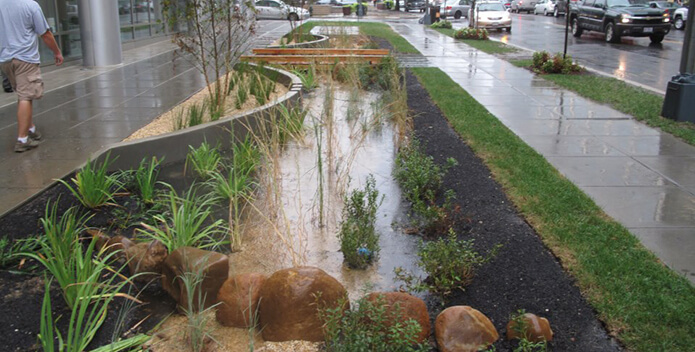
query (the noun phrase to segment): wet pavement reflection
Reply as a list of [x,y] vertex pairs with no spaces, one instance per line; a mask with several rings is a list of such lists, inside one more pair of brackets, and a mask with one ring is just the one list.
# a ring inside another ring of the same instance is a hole
[[[442,34],[419,25],[401,21],[391,25],[429,60],[429,66],[438,66],[510,129],[549,161],[557,170],[587,193],[609,215],[624,225],[664,262],[695,284],[695,164],[695,148],[673,137],[636,121],[630,116],[576,95],[539,78],[496,57],[475,50]],[[635,71],[646,71],[649,63],[635,64],[636,58],[629,53],[620,52],[615,70],[631,79]],[[605,60],[611,53],[596,55],[596,49],[591,53]],[[657,69],[663,74],[670,69],[666,64]],[[516,24],[528,27],[533,23],[520,21]],[[578,42],[594,40],[582,37]],[[661,56],[653,55],[654,61]],[[606,52],[614,50],[607,46]]]

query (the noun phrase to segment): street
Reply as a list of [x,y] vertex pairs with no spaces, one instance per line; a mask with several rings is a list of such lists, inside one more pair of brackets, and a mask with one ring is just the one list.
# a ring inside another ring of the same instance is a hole
[[[568,53],[583,66],[606,73],[615,77],[639,83],[660,92],[664,92],[668,81],[678,73],[684,36],[684,31],[672,29],[661,44],[651,45],[649,38],[623,37],[620,44],[605,43],[604,34],[596,32],[586,32],[579,38],[574,38],[570,32],[568,35]],[[489,36],[503,42],[535,51],[545,50],[551,53],[562,52],[564,43],[565,16],[556,17],[548,16],[512,13],[513,25],[512,33],[491,31]],[[468,25],[468,20],[463,18],[456,20],[451,19],[455,29]]]

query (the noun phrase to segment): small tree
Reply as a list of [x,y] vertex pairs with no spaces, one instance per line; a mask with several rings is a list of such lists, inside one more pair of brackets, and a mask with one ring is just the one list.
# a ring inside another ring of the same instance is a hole
[[[252,1],[224,0],[163,0],[162,7],[164,16],[171,28],[177,28],[183,23],[187,23],[187,29],[175,34],[172,40],[181,50],[196,66],[204,76],[213,106],[211,109],[223,106],[225,97],[224,88],[228,87],[230,76],[225,74],[230,72],[238,62],[240,57],[250,46],[250,38],[255,32],[256,20]],[[224,80],[220,79],[224,74]]]

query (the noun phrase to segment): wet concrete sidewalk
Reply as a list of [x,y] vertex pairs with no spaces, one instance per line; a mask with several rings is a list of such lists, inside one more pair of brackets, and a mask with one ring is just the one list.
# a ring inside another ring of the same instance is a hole
[[[45,91],[43,99],[34,102],[34,121],[44,137],[44,141],[37,149],[22,153],[13,153],[13,147],[17,136],[15,94],[0,93],[0,174],[0,216],[53,183],[54,179],[63,177],[85,163],[91,155],[106,147],[119,142],[163,113],[169,110],[204,87],[204,79],[197,69],[184,58],[174,54],[175,46],[165,39],[161,42],[123,52],[123,65],[108,68],[88,69],[78,66],[67,67],[44,73]],[[265,47],[289,31],[289,23],[285,21],[260,21],[253,43],[254,47]]]
[[695,284],[695,148],[671,136],[636,121],[630,116],[576,95],[492,55],[484,53],[421,25],[401,22],[392,24],[393,28],[419,50],[427,59],[429,65],[439,67],[510,129],[549,161],[558,170],[587,194],[612,217],[625,226],[664,262]]

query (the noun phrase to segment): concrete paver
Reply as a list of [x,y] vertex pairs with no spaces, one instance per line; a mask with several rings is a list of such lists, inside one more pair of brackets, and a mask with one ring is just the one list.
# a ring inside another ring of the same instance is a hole
[[695,176],[695,148],[669,135],[640,123],[628,115],[576,95],[492,55],[481,52],[449,37],[415,23],[396,21],[391,25],[428,59],[429,66],[439,67],[510,129],[549,161],[561,173],[583,190],[609,215],[624,225],[664,262],[676,271],[695,283]]

